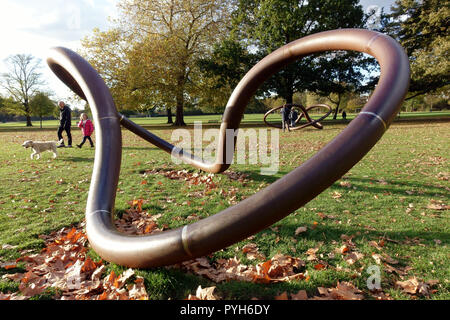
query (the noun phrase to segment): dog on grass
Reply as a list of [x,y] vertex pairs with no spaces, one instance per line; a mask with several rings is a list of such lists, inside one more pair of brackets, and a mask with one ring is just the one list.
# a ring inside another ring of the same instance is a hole
[[62,138],[59,142],[55,141],[36,141],[28,140],[23,143],[22,146],[26,148],[32,148],[33,152],[31,155],[31,159],[34,159],[34,156],[36,156],[36,159],[40,159],[40,156],[41,152],[48,151],[53,152],[53,158],[57,158],[57,143],[61,144],[63,143],[63,139]]

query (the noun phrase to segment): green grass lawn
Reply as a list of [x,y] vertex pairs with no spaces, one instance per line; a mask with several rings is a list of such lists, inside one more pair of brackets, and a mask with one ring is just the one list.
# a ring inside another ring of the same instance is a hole
[[[211,262],[236,256],[245,264],[255,264],[263,261],[248,259],[241,247],[253,242],[267,259],[279,253],[300,258],[306,262],[307,279],[267,284],[238,281],[215,283],[205,278],[182,270],[163,267],[137,271],[145,280],[146,288],[151,299],[184,299],[199,286],[217,286],[216,292],[222,297],[229,299],[271,299],[285,291],[292,294],[305,289],[309,296],[317,295],[317,288],[335,286],[338,281],[350,281],[370,299],[371,295],[366,284],[368,267],[377,264],[372,254],[385,254],[398,262],[391,264],[397,271],[382,263],[378,265],[381,271],[381,285],[383,292],[396,299],[450,299],[449,273],[450,255],[448,248],[450,237],[449,210],[437,210],[435,205],[450,205],[449,194],[450,122],[434,123],[400,123],[392,125],[377,145],[340,180],[309,203],[269,228],[260,232],[250,239],[237,243],[208,257]],[[47,130],[0,131],[0,263],[20,258],[22,250],[40,251],[45,242],[38,236],[83,221],[95,150],[88,148],[59,149],[59,158],[53,159],[51,153],[44,153],[40,160],[30,160],[30,150],[20,147],[24,140],[55,140],[56,132]],[[157,223],[172,229],[192,222],[192,215],[201,218],[214,214],[247,197],[289,172],[313,155],[344,128],[345,124],[327,125],[322,131],[311,128],[289,133],[280,132],[280,171],[274,176],[260,175],[260,165],[234,164],[229,170],[249,174],[245,184],[216,173],[212,179],[217,186],[205,193],[203,185],[190,185],[181,180],[172,180],[160,174],[142,175],[145,170],[157,169],[168,170],[192,169],[187,166],[173,164],[169,155],[124,130],[121,174],[116,203],[117,215],[130,208],[129,200],[144,199],[143,210],[152,215],[162,214]],[[408,294],[395,286],[396,281],[409,279],[415,276],[422,281],[438,280],[430,296]],[[339,251],[347,237],[353,237],[354,250],[364,256],[352,264]],[[16,268],[7,270],[0,267],[0,292],[18,291],[18,283],[2,279],[2,275],[23,270],[23,263]],[[151,130],[170,141],[171,129]],[[317,260],[308,260],[307,250],[318,247]],[[125,267],[107,263],[108,270],[124,271]],[[74,144],[81,141],[81,132],[73,130]],[[260,115],[245,115],[245,121],[258,120]],[[295,230],[302,225],[308,230],[296,235]],[[383,245],[381,251],[374,247],[373,242]],[[318,261],[326,264],[326,268],[317,268]]]

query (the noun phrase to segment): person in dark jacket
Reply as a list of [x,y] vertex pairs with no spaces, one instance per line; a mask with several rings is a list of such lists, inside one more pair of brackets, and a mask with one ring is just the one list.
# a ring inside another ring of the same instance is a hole
[[293,129],[295,127],[296,121],[298,117],[298,114],[294,108],[291,108],[290,114],[289,115],[290,125]]
[[[71,125],[71,110],[68,105],[66,105],[63,101],[59,101],[58,105],[60,109],[60,123],[57,134],[58,134],[58,140],[60,141],[63,139],[62,132],[65,131],[67,135],[68,140],[68,144],[67,147],[71,148],[72,146]],[[64,140],[59,146],[58,144],[58,148],[63,147],[65,147]]]

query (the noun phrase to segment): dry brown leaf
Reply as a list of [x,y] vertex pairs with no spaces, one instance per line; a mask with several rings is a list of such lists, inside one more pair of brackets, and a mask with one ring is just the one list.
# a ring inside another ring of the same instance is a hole
[[402,289],[405,293],[414,294],[417,292],[419,285],[419,283],[416,277],[413,277],[413,278],[403,281],[398,281],[394,284],[398,287]]
[[260,253],[258,248],[256,244],[252,243],[248,243],[242,248],[242,252],[247,254],[247,258],[250,260],[256,260],[254,259],[260,260],[264,260],[267,258],[261,253]]
[[323,264],[319,263],[319,264],[314,265],[314,269],[317,270],[321,270],[326,268],[327,267]]
[[429,296],[430,294],[430,290],[429,292],[430,287],[428,283],[426,282],[421,281],[415,277],[410,278],[404,281],[397,281],[395,284],[396,287],[400,288],[406,293],[414,295],[415,294],[419,294],[425,296]]
[[202,286],[200,284],[196,291],[196,294],[194,295],[189,294],[187,300],[218,300],[217,296],[214,295],[215,286],[204,288],[200,287]]
[[318,248],[309,248],[306,252],[307,256],[308,255],[307,259],[308,261],[312,261],[317,259],[316,254],[316,252],[320,249]]
[[16,246],[15,246],[8,244],[3,244],[1,249],[4,250],[14,249],[18,247]]
[[196,291],[196,295],[199,299],[204,300],[217,300],[217,298],[214,294],[215,286],[204,288],[203,288],[200,286],[199,286]]
[[300,226],[302,227],[298,227],[295,231],[295,235],[298,235],[299,234],[307,231],[307,227],[305,226]]
[[130,268],[125,271],[115,280],[114,285],[115,287],[119,289],[123,287],[128,279],[132,277],[135,273],[133,269]]
[[365,299],[361,291],[355,287],[352,283],[348,282],[339,282],[335,288],[328,288],[318,287],[318,291],[320,295],[319,297],[313,297],[314,300],[360,300]]
[[361,253],[357,252],[351,252],[350,254],[346,255],[344,259],[348,264],[352,265],[359,260],[365,256]]
[[332,194],[332,198],[334,199],[338,199],[342,197],[342,194],[336,191],[335,190]]
[[308,300],[308,293],[307,295],[306,290],[299,290],[296,294],[292,294],[291,297],[292,300]]
[[341,300],[361,300],[365,297],[360,293],[362,293],[360,290],[355,287],[352,283],[346,282],[338,282],[337,287],[330,290],[330,294],[333,298]]
[[11,298],[11,294],[5,294],[1,292],[0,293],[0,300],[10,300]]
[[392,258],[388,255],[384,253],[383,252],[382,256],[381,256],[384,261],[390,264],[398,264],[398,261]]
[[437,210],[448,210],[450,209],[450,205],[448,205],[444,204],[442,200],[437,200],[431,199],[429,204],[427,206],[428,209]]
[[129,295],[130,299],[139,300],[148,300],[148,295],[145,288],[144,284],[144,280],[141,276],[137,276],[134,284],[130,286],[129,291]]
[[374,254],[373,252],[372,257],[375,261],[376,263],[380,265],[381,263],[381,255],[379,254]]
[[288,300],[288,297],[287,292],[282,292],[284,293],[279,294],[281,295],[275,296],[275,300]]
[[339,184],[344,187],[349,188],[352,186],[350,182],[346,181],[341,181]]
[[317,289],[320,295],[327,295],[328,293],[328,289],[323,287],[318,287]]
[[382,250],[382,246],[381,246],[375,241],[371,241],[370,240],[369,245],[375,248],[380,251]]
[[[127,299],[148,299],[143,279],[137,278],[134,284],[125,288],[125,284],[134,274],[133,270],[129,269],[117,276],[113,272],[101,280],[105,267],[102,262],[94,262],[87,254],[87,239],[82,230],[84,223],[74,228],[64,228],[42,238],[46,241],[46,246],[40,253],[22,257],[16,260],[25,262],[26,274],[12,274],[1,277],[17,281],[20,281],[19,290],[23,297],[27,299],[34,295],[39,294],[51,287],[61,289],[61,300],[100,299],[122,300]],[[11,295],[9,299],[20,299],[14,295]]]
[[16,262],[3,262],[5,263],[0,263],[0,268],[4,268],[6,270],[16,268],[17,266]]

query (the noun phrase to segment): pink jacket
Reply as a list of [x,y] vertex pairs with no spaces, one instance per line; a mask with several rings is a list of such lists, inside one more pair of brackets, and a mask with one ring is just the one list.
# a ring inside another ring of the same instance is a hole
[[91,120],[87,119],[85,124],[83,127],[83,121],[81,121],[78,123],[78,127],[81,128],[83,136],[91,136],[94,130],[94,127]]

